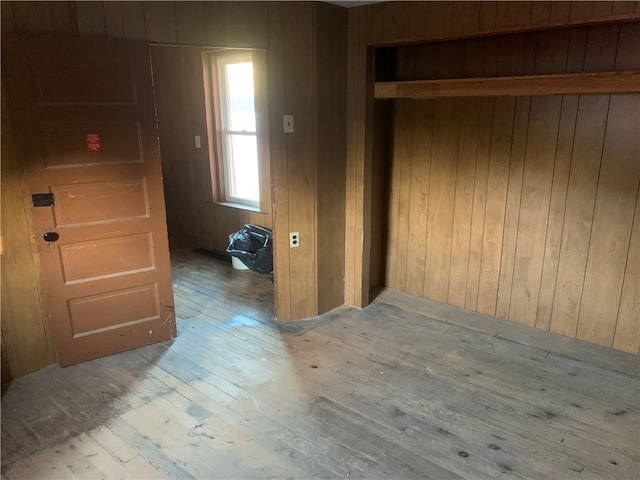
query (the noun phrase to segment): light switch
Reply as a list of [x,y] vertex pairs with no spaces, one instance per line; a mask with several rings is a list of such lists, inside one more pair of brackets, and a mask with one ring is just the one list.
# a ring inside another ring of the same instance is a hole
[[284,115],[283,118],[284,128],[284,132],[287,133],[294,133],[294,120],[293,115]]
[[201,139],[199,135],[195,135],[194,140],[195,138],[195,148],[200,149],[201,147]]

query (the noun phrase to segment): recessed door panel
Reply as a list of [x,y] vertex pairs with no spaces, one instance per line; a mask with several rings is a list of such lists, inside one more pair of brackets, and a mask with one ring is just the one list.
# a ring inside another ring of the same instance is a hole
[[34,57],[33,63],[35,79],[38,91],[38,103],[101,103],[105,104],[120,103],[136,103],[136,85],[133,68],[128,59],[118,61],[111,58],[100,58],[92,59],[63,57],[58,60],[49,58]]
[[145,178],[125,180],[108,182],[54,186],[50,189],[55,199],[54,213],[56,226],[72,226],[80,224],[88,224],[120,221],[134,219],[140,219],[149,217],[149,209]]
[[77,338],[119,328],[125,328],[135,324],[157,320],[160,313],[156,284],[152,284],[118,291],[112,291],[102,294],[68,300],[73,337]]
[[102,165],[112,163],[134,163],[143,161],[140,126],[136,123],[124,124],[114,124],[94,122],[87,122],[86,124],[61,126],[48,126],[44,128],[45,156],[46,168],[63,168]]
[[148,232],[130,236],[96,240],[64,245],[59,246],[63,276],[65,284],[71,284],[83,281],[96,280],[139,272],[154,268],[154,262],[151,236]]

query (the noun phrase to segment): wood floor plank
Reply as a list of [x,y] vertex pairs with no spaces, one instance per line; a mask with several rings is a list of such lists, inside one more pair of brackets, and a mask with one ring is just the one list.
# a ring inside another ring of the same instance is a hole
[[[576,473],[583,472],[585,465],[570,459],[578,452],[588,452],[601,460],[604,453],[600,452],[601,446],[592,446],[588,450],[580,437],[570,436],[562,432],[549,428],[552,422],[545,415],[529,414],[526,406],[512,405],[501,396],[484,394],[475,386],[469,389],[467,382],[468,377],[464,376],[456,382],[451,382],[451,375],[438,373],[437,368],[420,366],[410,366],[405,359],[385,358],[389,351],[376,344],[369,349],[362,345],[360,338],[353,336],[352,339],[358,339],[355,345],[348,345],[339,353],[335,352],[327,358],[343,357],[349,364],[350,369],[359,373],[353,379],[345,378],[346,390],[354,390],[348,386],[356,382],[365,390],[364,384],[370,383],[369,392],[384,391],[386,398],[401,399],[415,391],[419,392],[418,397],[429,401],[422,406],[423,411],[431,412],[440,410],[446,430],[449,424],[451,411],[467,417],[464,428],[468,430],[470,425],[487,422],[501,432],[501,439],[523,436],[526,440],[534,442],[527,451],[544,451],[546,445],[562,442],[565,458],[558,461],[559,465],[566,465],[568,477],[574,478]],[[614,468],[608,461],[614,461],[628,470],[637,465],[633,459],[625,465],[623,455],[608,452],[613,455],[603,462],[605,470]],[[393,384],[405,386],[394,395],[383,375],[394,375]],[[326,337],[321,337],[317,343],[326,354],[327,348]],[[332,383],[332,392],[339,388],[335,378],[330,378],[326,383]],[[358,358],[362,352],[381,352],[372,357],[365,353],[359,362]],[[595,465],[592,470],[598,472],[602,465]],[[604,478],[613,476],[609,470]],[[419,400],[413,399],[414,404],[420,405]],[[350,377],[349,372],[342,372],[345,376]],[[305,336],[317,333],[308,331]],[[363,370],[367,370],[369,374],[363,375]],[[474,402],[469,402],[468,398],[473,398]],[[556,453],[552,450],[547,455]],[[439,409],[434,403],[440,404]]]
[[273,318],[273,283],[255,272],[234,272],[227,260],[179,248],[171,253],[179,336],[175,339],[66,368],[51,366],[11,383],[2,398],[2,478],[402,478],[635,479],[640,465],[640,366],[636,356],[385,289],[365,310],[341,307],[319,317],[278,325]]

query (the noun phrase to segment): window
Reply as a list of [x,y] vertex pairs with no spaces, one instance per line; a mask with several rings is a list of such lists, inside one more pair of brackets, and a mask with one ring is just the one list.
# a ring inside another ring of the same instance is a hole
[[259,108],[261,95],[257,87],[255,71],[261,68],[260,57],[253,51],[225,50],[206,54],[209,80],[209,99],[210,145],[214,146],[211,152],[213,158],[212,165],[214,201],[233,205],[238,207],[259,210],[269,184],[261,180],[265,172],[263,166],[266,149],[262,146],[265,135],[260,131],[265,113]]

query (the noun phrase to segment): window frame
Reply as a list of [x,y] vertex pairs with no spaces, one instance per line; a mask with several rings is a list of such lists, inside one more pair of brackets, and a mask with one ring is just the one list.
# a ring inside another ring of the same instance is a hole
[[[205,105],[207,117],[212,202],[218,204],[258,212],[269,213],[271,209],[271,185],[269,164],[267,94],[266,83],[266,54],[265,50],[249,49],[218,49],[218,50],[203,52],[203,66],[205,82]],[[229,188],[229,171],[227,167],[226,136],[233,134],[247,134],[246,132],[225,131],[226,123],[225,114],[226,106],[223,102],[223,94],[220,90],[220,77],[225,74],[220,71],[219,61],[235,58],[252,61],[254,81],[254,105],[256,120],[256,131],[247,133],[256,137],[260,200],[256,202],[231,195]]]

